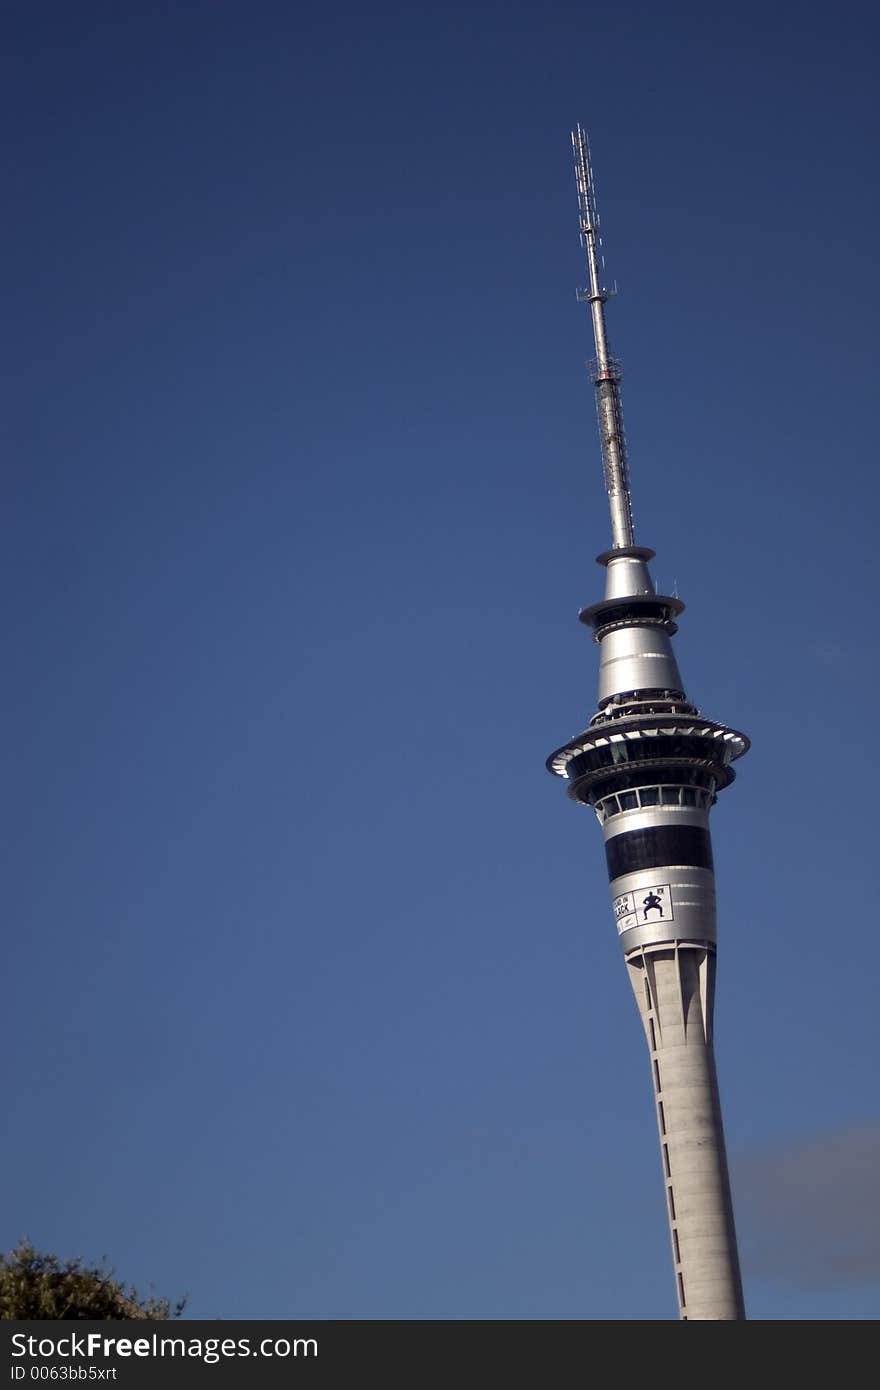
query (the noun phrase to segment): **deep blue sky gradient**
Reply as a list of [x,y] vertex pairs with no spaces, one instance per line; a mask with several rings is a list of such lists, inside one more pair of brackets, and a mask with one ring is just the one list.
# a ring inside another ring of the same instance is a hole
[[[873,7],[505,4],[85,3],[12,4],[3,98],[14,141],[4,275],[10,308],[6,575],[8,814],[4,1116],[7,1128],[0,1249],[24,1233],[63,1254],[108,1255],[124,1277],[170,1294],[189,1289],[192,1317],[671,1318],[675,1313],[647,1059],[611,919],[599,829],[544,772],[545,755],[582,727],[595,705],[596,653],[575,613],[598,597],[608,528],[586,359],[591,353],[567,131],[580,118],[591,130],[613,300],[608,322],[621,358],[638,538],[658,550],[654,577],[687,601],[677,651],[693,699],[753,736],[753,750],[713,817],[722,919],[717,1051],[732,1155],[876,1118],[876,514],[876,13]],[[800,1287],[749,1278],[752,1317],[876,1317],[878,1285]]]

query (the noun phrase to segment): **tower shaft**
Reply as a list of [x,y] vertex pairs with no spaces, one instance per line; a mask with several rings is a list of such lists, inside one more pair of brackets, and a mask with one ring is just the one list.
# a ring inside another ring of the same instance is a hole
[[716,956],[707,946],[677,943],[643,948],[627,954],[626,963],[649,1047],[668,1216],[681,1319],[692,1320],[739,1320],[745,1317],[712,1038],[712,1020]]
[[612,547],[597,558],[606,570],[605,597],[579,614],[600,647],[598,709],[586,729],[549,757],[547,769],[566,780],[572,800],[592,808],[602,826],[615,922],[648,1043],[680,1315],[685,1320],[737,1320],[745,1317],[713,1046],[713,1012],[716,960],[716,902],[709,815],[719,793],[735,779],[731,764],[749,749],[746,736],[701,715],[687,697],[671,643],[683,605],[677,597],[657,594],[647,565],[655,552],[635,545],[617,367],[608,350],[598,256],[598,222],[587,138],[580,126],[572,134],[580,210],[581,241],[587,253],[590,287],[579,296],[590,305],[596,351],[595,378],[601,447],[611,516]]

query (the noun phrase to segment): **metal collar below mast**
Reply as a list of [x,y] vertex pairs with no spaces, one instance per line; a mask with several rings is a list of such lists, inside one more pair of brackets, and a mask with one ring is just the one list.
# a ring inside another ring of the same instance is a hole
[[587,256],[590,287],[578,292],[578,298],[590,305],[596,354],[592,375],[596,390],[597,411],[606,487],[611,515],[612,545],[615,550],[634,547],[635,540],[620,391],[620,364],[610,355],[605,325],[604,306],[609,292],[602,286],[599,270],[601,243],[589,144],[586,133],[579,124],[571,134],[580,213],[580,239]]

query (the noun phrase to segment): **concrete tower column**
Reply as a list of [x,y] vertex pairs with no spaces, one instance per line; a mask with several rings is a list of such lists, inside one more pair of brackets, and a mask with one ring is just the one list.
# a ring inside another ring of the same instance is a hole
[[648,1043],[680,1315],[683,1320],[742,1320],[745,1316],[712,1038],[715,950],[700,944],[679,943],[642,947],[625,958]]

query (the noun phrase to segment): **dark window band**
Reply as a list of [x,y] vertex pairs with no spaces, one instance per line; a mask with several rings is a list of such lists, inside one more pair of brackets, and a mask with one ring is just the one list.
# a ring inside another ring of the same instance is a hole
[[712,870],[713,865],[710,836],[706,829],[696,826],[656,826],[624,832],[609,839],[605,846],[610,880],[632,872],[669,865],[697,866]]

